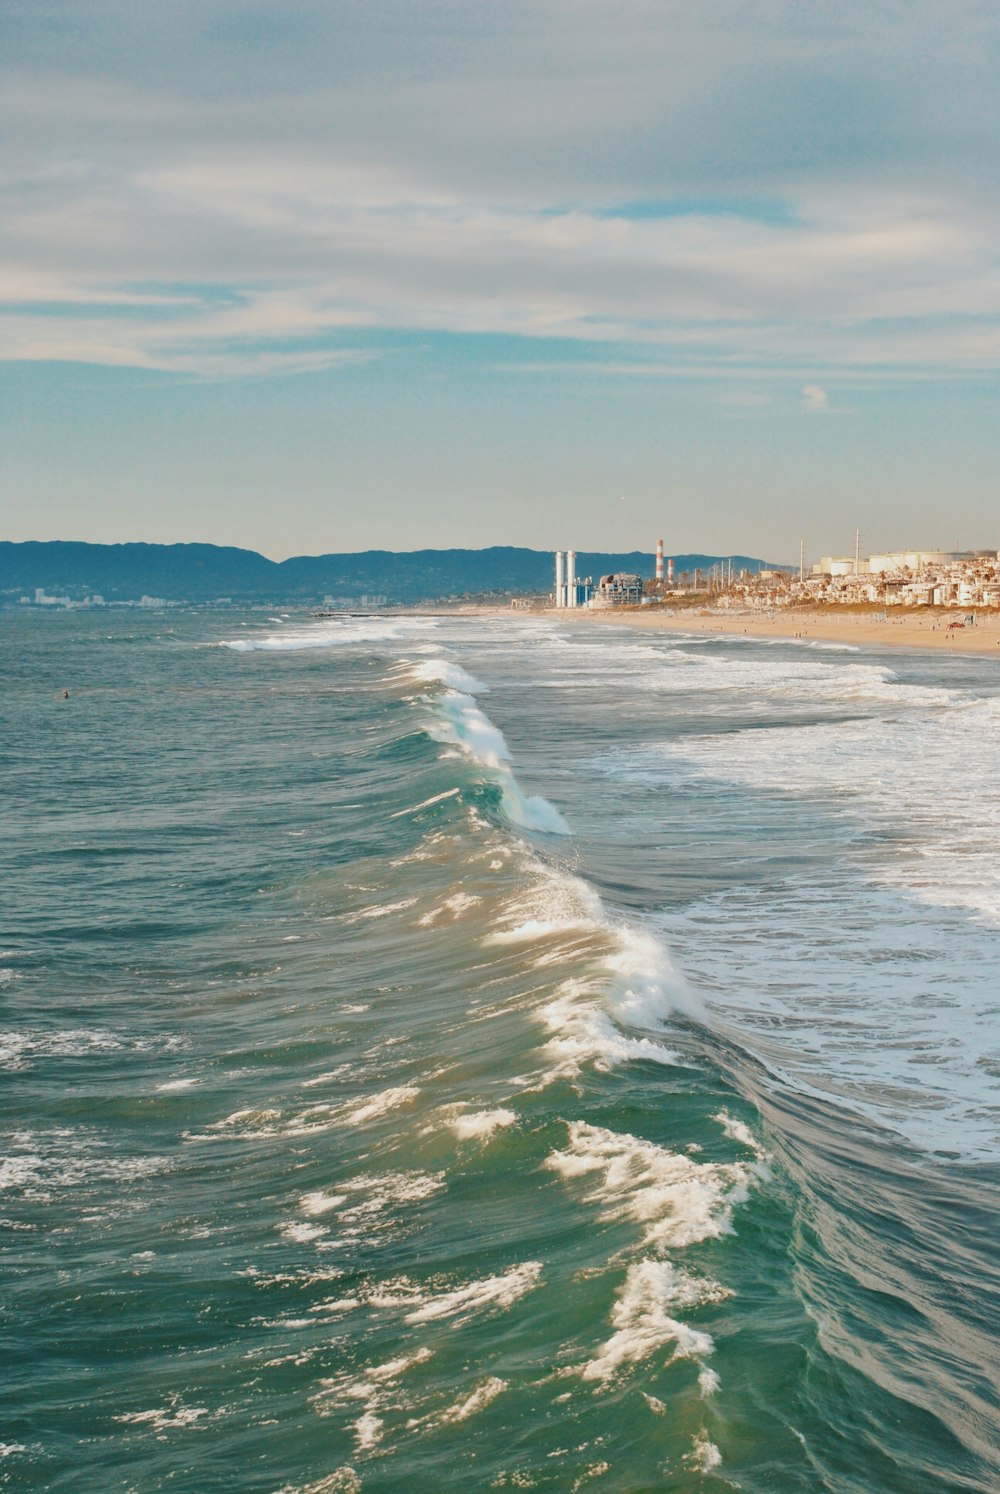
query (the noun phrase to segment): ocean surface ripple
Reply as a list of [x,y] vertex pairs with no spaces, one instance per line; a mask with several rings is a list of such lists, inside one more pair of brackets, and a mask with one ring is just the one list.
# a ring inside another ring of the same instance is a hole
[[0,1201],[6,1268],[0,1488],[66,1491],[259,1491],[268,1494],[486,1489],[994,1493],[999,1486],[1000,794],[996,788],[1000,671],[994,662],[655,635],[548,618],[311,617],[169,612],[161,615],[9,615],[4,660],[7,912],[0,954],[0,1037],[5,1135]]

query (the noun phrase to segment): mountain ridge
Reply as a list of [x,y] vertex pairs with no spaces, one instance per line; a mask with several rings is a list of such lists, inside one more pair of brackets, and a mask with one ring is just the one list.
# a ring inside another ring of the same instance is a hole
[[[404,603],[500,593],[547,593],[553,586],[554,552],[507,546],[399,551],[374,550],[291,557],[278,563],[250,549],[197,543],[159,544],[140,542],[97,544],[81,541],[0,541],[0,599],[10,604],[39,589],[76,600],[97,593],[107,601],[137,600],[145,594],[171,601],[205,601],[321,603],[325,597],[354,598],[373,594]],[[652,552],[578,552],[575,570],[580,578],[618,569],[652,576],[655,562]],[[691,554],[673,557],[677,574],[732,560],[734,570],[771,568],[755,557]]]

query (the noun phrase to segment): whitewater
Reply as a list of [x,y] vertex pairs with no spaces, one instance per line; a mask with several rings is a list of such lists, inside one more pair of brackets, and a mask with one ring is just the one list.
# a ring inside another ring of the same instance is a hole
[[75,1491],[591,1490],[993,1491],[999,1486],[1000,1144],[1000,669],[994,661],[611,629],[552,616],[331,618],[173,612],[149,616],[10,616],[4,661],[5,923],[0,954],[0,1064],[5,1076],[0,1208],[7,1278],[0,1487]]

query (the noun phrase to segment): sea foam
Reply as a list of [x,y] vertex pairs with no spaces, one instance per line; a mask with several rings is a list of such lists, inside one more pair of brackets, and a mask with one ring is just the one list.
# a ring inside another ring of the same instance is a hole
[[639,1227],[641,1248],[662,1252],[731,1233],[733,1209],[748,1198],[750,1184],[760,1174],[748,1163],[703,1163],[634,1136],[579,1121],[569,1124],[567,1147],[549,1154],[545,1165],[568,1181],[588,1180],[584,1199],[598,1204],[601,1216],[608,1221],[627,1220]]
[[[668,1345],[674,1346],[672,1358],[702,1361],[714,1352],[714,1342],[709,1334],[682,1321],[671,1314],[678,1309],[693,1309],[723,1300],[731,1294],[716,1282],[696,1278],[667,1261],[644,1260],[629,1267],[623,1288],[610,1316],[615,1333],[584,1366],[581,1372],[584,1379],[607,1382],[625,1366],[642,1361]],[[709,1370],[703,1382],[699,1378],[702,1394],[717,1389],[718,1379]]]
[[[529,957],[536,968],[557,968],[571,957],[577,972],[563,980],[539,1012],[549,1036],[545,1052],[552,1062],[547,1078],[572,1077],[587,1062],[606,1067],[632,1059],[673,1065],[680,1062],[678,1054],[660,1041],[663,1025],[676,1012],[698,1019],[704,1015],[701,1004],[672,961],[663,943],[648,931],[610,918],[597,892],[578,876],[542,862],[529,853],[523,862],[527,881],[521,892],[502,906],[494,926],[483,940],[487,945],[536,947]],[[581,960],[588,974],[580,973]]]

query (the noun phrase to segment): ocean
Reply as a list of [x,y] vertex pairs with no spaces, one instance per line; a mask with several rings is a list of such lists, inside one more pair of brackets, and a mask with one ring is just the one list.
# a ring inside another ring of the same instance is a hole
[[1,1055],[5,1143],[0,1182],[3,1267],[0,1487],[72,1494],[500,1490],[905,1494],[1000,1490],[1000,774],[1000,664],[988,659],[648,631],[561,617],[340,617],[168,611],[4,614]]

